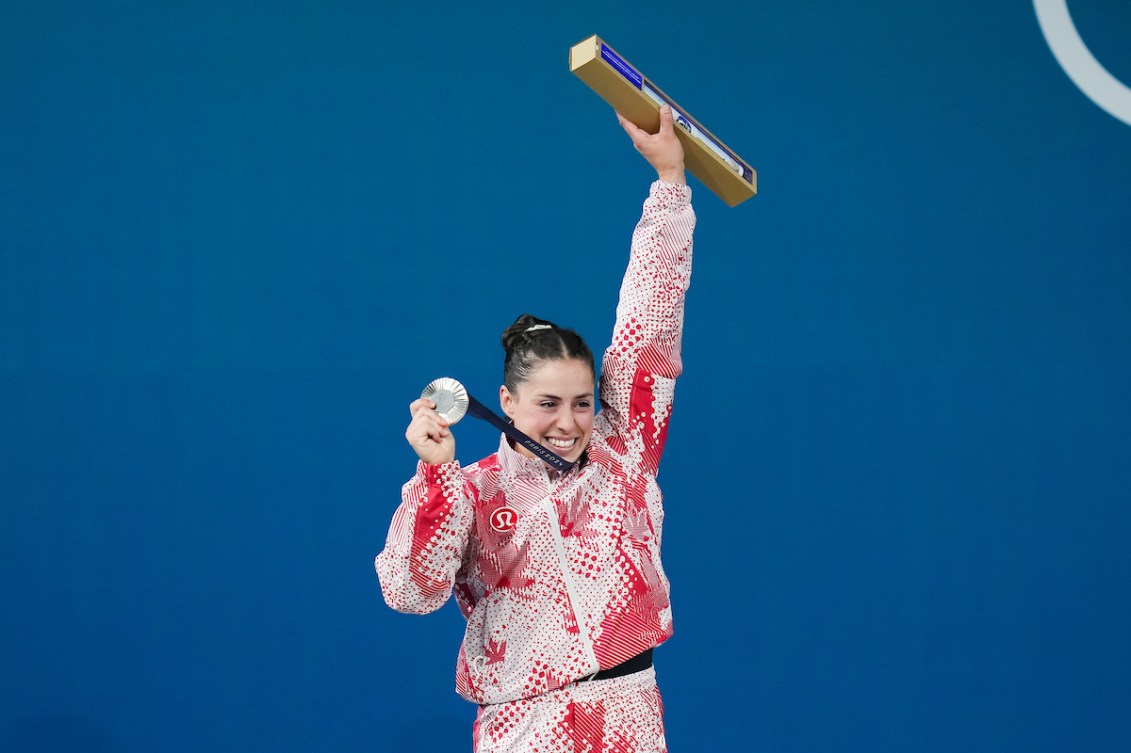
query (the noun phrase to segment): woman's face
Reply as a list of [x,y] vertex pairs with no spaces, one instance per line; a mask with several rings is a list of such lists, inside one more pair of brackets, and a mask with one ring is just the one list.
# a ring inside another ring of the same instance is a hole
[[[577,461],[589,443],[594,421],[594,378],[588,364],[576,359],[547,360],[535,369],[528,380],[519,384],[513,394],[504,386],[500,388],[501,409],[512,419],[515,426],[534,440],[569,461]],[[515,448],[524,455],[532,456],[530,452],[519,445]]]

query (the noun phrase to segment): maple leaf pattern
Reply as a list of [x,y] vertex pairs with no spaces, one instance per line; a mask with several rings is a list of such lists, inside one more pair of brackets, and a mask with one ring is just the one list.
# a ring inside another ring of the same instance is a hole
[[625,531],[632,540],[634,546],[644,548],[651,541],[652,529],[647,511],[642,510],[626,513],[624,520]]
[[498,642],[490,640],[485,648],[486,665],[501,663],[505,657],[506,651],[506,641]]
[[492,551],[482,551],[478,563],[479,571],[487,593],[499,589],[525,589],[535,582],[529,575],[531,563],[527,544],[519,545],[511,541],[496,548]]
[[589,506],[582,495],[578,494],[571,499],[563,508],[563,512],[559,521],[563,537],[587,536],[593,533],[587,528],[590,520]]

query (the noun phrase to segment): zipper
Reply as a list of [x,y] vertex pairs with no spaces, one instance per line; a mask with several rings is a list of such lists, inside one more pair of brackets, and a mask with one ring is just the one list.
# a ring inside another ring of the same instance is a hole
[[[566,587],[568,598],[576,620],[586,654],[586,658],[590,663],[593,674],[599,671],[599,664],[590,637],[589,627],[585,622],[584,612],[580,609],[581,603],[577,589],[568,567],[568,558],[560,528],[558,512],[549,493],[540,503],[544,510],[550,517],[550,528],[559,563],[561,576]],[[549,492],[552,488],[552,483],[544,466],[542,471]]]

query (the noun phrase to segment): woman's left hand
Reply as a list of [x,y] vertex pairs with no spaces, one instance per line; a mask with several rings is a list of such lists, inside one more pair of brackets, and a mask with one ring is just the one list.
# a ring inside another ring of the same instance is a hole
[[617,117],[622,127],[632,140],[635,147],[655,169],[660,180],[671,183],[685,183],[684,160],[683,146],[675,132],[671,108],[665,104],[660,107],[660,128],[658,133],[651,134],[635,125],[618,112]]

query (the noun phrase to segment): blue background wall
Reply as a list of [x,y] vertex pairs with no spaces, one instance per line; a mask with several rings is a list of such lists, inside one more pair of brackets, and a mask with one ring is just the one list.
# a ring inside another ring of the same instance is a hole
[[[1131,742],[1131,128],[1087,100],[1053,59],[1029,2],[767,2],[502,4],[227,2],[4,3],[0,41],[0,750],[105,752],[469,750],[472,708],[451,691],[461,619],[453,604],[427,619],[398,615],[384,607],[371,566],[415,456],[403,441],[407,404],[432,377],[451,373],[488,399],[500,381],[499,331],[523,310],[576,326],[598,348],[606,342],[630,233],[651,176],[605,105],[567,70],[568,46],[597,32],[758,168],[761,194],[732,210],[696,183],[697,256],[685,337],[685,369],[662,480],[666,493],[665,561],[673,586],[677,636],[657,654],[672,751],[1128,751]],[[1120,80],[1131,83],[1131,9],[1116,0],[1073,0],[1071,12],[1092,53]],[[470,461],[494,448],[493,431],[469,421],[459,427],[459,456]]]

